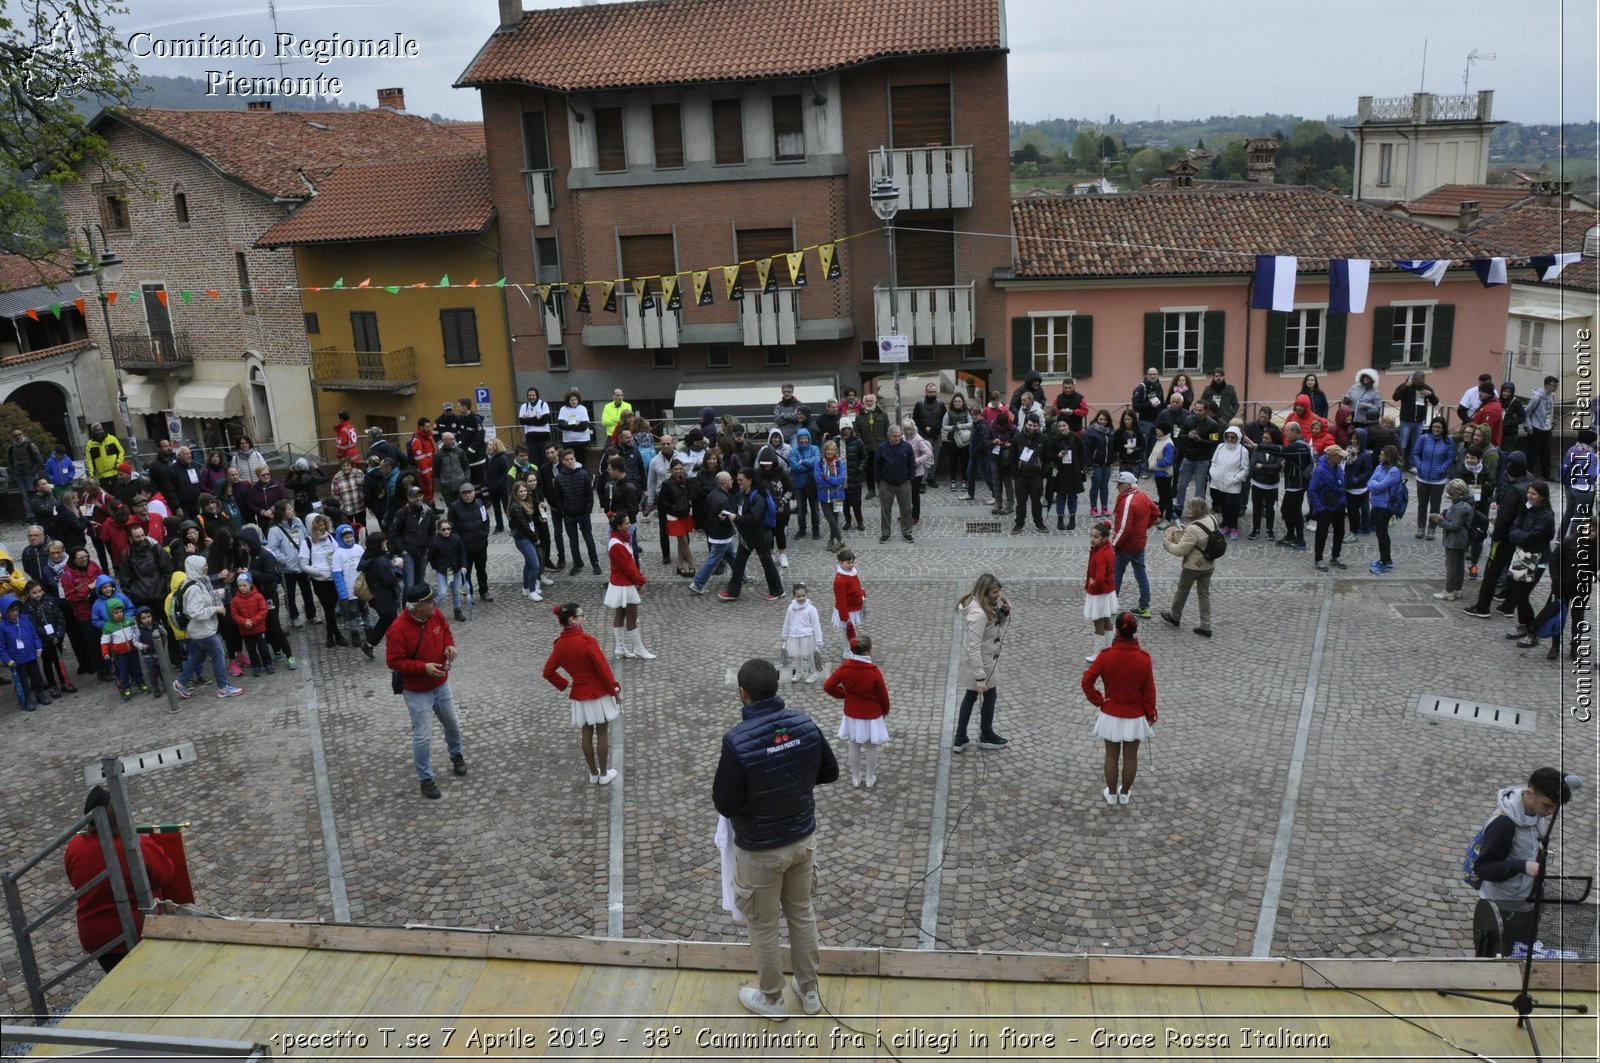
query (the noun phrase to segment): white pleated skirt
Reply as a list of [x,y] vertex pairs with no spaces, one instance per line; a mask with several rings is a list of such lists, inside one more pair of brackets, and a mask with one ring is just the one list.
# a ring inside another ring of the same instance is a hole
[[838,733],[838,737],[860,744],[886,744],[889,740],[889,735],[883,718],[865,719],[843,716]]
[[1097,716],[1093,729],[1094,735],[1110,742],[1126,742],[1143,740],[1153,735],[1153,729],[1144,717],[1125,718],[1113,716],[1101,711]]
[[1115,617],[1118,612],[1118,597],[1114,591],[1106,594],[1096,595],[1086,595],[1083,610],[1083,618],[1090,621]]
[[641,599],[637,587],[630,585],[619,585],[609,584],[603,600],[604,608],[619,608],[640,603]]
[[600,698],[588,700],[569,700],[573,726],[578,727],[607,723],[619,716],[621,711],[614,697],[608,695]]

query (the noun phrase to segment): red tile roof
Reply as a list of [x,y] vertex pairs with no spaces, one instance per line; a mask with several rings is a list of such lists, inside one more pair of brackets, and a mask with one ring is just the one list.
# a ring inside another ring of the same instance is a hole
[[59,263],[46,260],[36,262],[13,254],[0,254],[0,293],[40,286],[54,286],[71,279],[70,269],[62,263],[71,262],[71,253],[63,249],[59,254]]
[[1230,274],[1250,273],[1257,254],[1297,255],[1302,271],[1323,270],[1329,258],[1368,258],[1379,268],[1390,259],[1469,258],[1488,253],[1470,240],[1315,189],[1295,186],[1263,186],[1252,189],[1195,189],[1086,196],[1038,197],[1015,201],[1011,210],[1016,237],[1016,278],[1062,278]]
[[1501,210],[1532,195],[1534,190],[1526,186],[1450,184],[1435,189],[1417,200],[1394,205],[1399,209],[1412,214],[1453,217],[1458,216],[1461,202],[1472,201],[1478,202],[1483,215]]
[[452,122],[442,123],[444,129],[468,139],[481,151],[485,146],[485,127],[483,122]]
[[310,190],[300,173],[316,187],[340,165],[406,158],[480,154],[483,146],[426,119],[385,108],[333,112],[178,110],[135,108],[119,113],[105,112],[96,122],[120,121],[174,143],[208,162],[226,175],[270,196],[300,199],[309,196]]
[[565,92],[814,75],[887,57],[1003,50],[999,0],[642,0],[633,2],[528,11],[514,29],[494,34],[458,80],[458,87],[518,82]]
[[494,211],[485,156],[479,155],[343,166],[319,184],[319,193],[287,219],[271,227],[258,241],[256,246],[275,247],[288,245],[480,233],[490,221]]
[[[1516,204],[1485,219],[1470,232],[1473,238],[1495,246],[1503,256],[1523,256],[1582,251],[1586,233],[1600,222],[1600,214],[1587,210],[1567,210],[1555,207],[1540,206],[1530,200]],[[1555,286],[1592,291],[1600,290],[1600,275],[1595,258],[1585,258],[1566,267],[1555,282]],[[1512,280],[1534,282],[1522,270],[1516,267]]]

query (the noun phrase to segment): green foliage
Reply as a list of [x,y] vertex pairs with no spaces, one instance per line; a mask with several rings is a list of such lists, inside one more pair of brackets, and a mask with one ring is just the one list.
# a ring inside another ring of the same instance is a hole
[[1081,168],[1087,170],[1096,168],[1097,152],[1098,143],[1093,133],[1087,130],[1081,130],[1074,139],[1071,151],[1074,162]]
[[32,419],[24,408],[12,402],[0,403],[0,439],[4,439],[4,445],[9,446],[13,429],[21,428],[28,438],[37,445],[42,455],[47,457],[53,449],[57,441],[53,435],[37,422]]

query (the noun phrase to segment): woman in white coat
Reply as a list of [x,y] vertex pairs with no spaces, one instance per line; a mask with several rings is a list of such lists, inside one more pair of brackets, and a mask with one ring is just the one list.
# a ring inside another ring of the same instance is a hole
[[978,577],[971,591],[957,602],[962,624],[961,676],[965,690],[960,706],[957,730],[953,745],[954,752],[965,752],[969,747],[967,729],[975,703],[981,698],[980,732],[978,745],[982,749],[1003,749],[1009,742],[994,730],[998,669],[1005,628],[1010,615],[1010,605],[1003,595],[1000,581],[993,574],[985,573]]
[[1248,477],[1250,454],[1241,444],[1242,433],[1239,427],[1231,425],[1224,431],[1224,441],[1215,449],[1210,465],[1210,487],[1213,502],[1220,515],[1221,531],[1230,539],[1237,539],[1243,493]]

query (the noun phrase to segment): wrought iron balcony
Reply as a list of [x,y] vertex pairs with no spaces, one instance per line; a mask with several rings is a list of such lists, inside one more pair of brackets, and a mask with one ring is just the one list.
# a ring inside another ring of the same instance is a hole
[[116,359],[121,368],[142,371],[184,369],[191,367],[194,360],[194,347],[187,333],[149,335],[140,333],[127,334],[113,334],[113,340]]
[[417,385],[416,356],[414,348],[408,346],[387,351],[359,351],[325,348],[312,351],[312,377],[314,385],[325,391],[372,391],[406,395],[414,393]]
[[[906,335],[912,346],[968,345],[974,342],[975,281],[966,285],[926,287],[901,287],[896,290],[897,306],[896,323],[900,334]],[[874,287],[876,334],[881,335],[896,334],[891,330],[890,289],[884,286]]]
[[[972,146],[938,146],[912,149],[892,149],[887,153],[893,176],[900,189],[899,210],[970,208],[973,202]],[[884,176],[884,159],[880,152],[869,152],[869,180]]]

